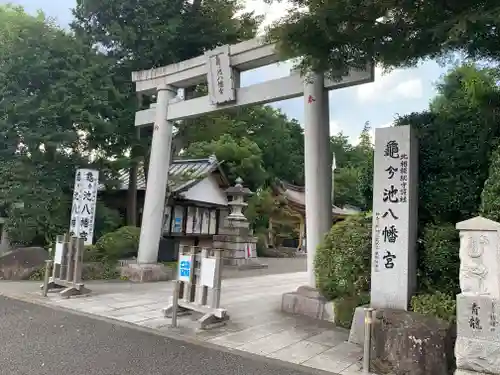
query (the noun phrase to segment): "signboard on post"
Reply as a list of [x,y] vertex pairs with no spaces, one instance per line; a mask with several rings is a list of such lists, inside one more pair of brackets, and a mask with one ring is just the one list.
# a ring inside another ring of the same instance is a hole
[[83,238],[85,245],[92,245],[94,228],[97,194],[99,182],[98,181],[99,173],[97,170],[85,169],[78,169],[76,172],[70,223],[70,236],[73,236]]
[[377,308],[384,308],[407,309],[416,284],[416,255],[418,194],[417,187],[418,180],[417,169],[417,142],[409,125],[376,129],[375,139],[373,205],[372,254],[371,293],[371,306]]
[[63,250],[64,246],[63,242],[59,242],[59,241],[55,243],[54,262],[56,264],[62,264]]
[[193,258],[191,255],[181,255],[179,256],[178,267],[178,280],[181,281],[185,282],[190,283],[192,278]]
[[200,284],[204,286],[206,286],[210,288],[214,288],[215,282],[216,263],[216,259],[214,258],[202,258],[201,265],[201,271]]
[[236,93],[234,81],[234,74],[230,64],[230,50],[228,44],[211,51],[207,52],[207,75],[209,98],[211,103],[215,105],[236,101]]

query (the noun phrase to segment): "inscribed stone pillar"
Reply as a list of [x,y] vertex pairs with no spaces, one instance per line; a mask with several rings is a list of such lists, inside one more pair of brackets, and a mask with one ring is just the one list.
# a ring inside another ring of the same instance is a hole
[[240,269],[268,268],[266,264],[262,264],[258,261],[256,245],[258,240],[252,233],[247,219],[243,213],[243,209],[248,205],[245,202],[245,197],[249,196],[252,192],[247,188],[243,188],[242,181],[239,177],[236,181],[236,185],[226,190],[227,195],[233,199],[229,201],[231,212],[224,220],[219,234],[213,236],[213,246],[214,248],[223,250],[223,260],[225,265],[236,266]]
[[460,232],[460,273],[459,277],[461,292],[457,297],[457,340],[455,346],[455,353],[457,364],[456,374],[500,374],[500,328],[498,324],[500,291],[500,245],[499,241],[500,229],[500,223],[481,217],[477,217],[459,223],[455,226]]
[[375,138],[373,201],[372,263],[371,284],[371,305],[375,308],[390,308],[407,310],[411,297],[415,290],[416,284],[416,246],[417,234],[418,182],[418,149],[417,142],[410,125],[376,129]]

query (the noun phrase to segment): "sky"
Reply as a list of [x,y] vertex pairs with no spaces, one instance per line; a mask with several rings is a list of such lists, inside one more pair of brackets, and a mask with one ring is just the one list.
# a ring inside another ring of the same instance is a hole
[[[375,81],[371,83],[330,91],[329,95],[330,111],[330,134],[336,134],[341,131],[350,138],[351,142],[356,143],[365,122],[369,121],[372,128],[390,126],[396,116],[426,109],[430,101],[435,94],[435,84],[447,70],[430,60],[413,69],[395,70],[387,74],[383,74],[381,69],[376,68]],[[72,18],[71,9],[76,4],[76,0],[0,0],[0,4],[11,3],[23,6],[27,12],[33,13],[40,9],[47,15],[53,18],[63,27],[68,25]],[[244,73],[241,78],[242,87],[287,75],[292,64],[282,63]],[[264,26],[279,18],[289,5],[285,2],[266,4],[261,0],[246,0],[247,10],[252,10],[259,14],[266,15]],[[272,105],[280,109],[290,117],[296,119],[303,124],[303,98],[299,98],[275,103]]]

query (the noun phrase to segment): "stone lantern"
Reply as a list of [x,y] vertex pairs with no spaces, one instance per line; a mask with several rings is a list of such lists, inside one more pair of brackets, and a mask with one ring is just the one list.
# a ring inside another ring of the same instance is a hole
[[238,177],[235,182],[236,182],[235,186],[230,187],[226,191],[227,196],[231,198],[230,202],[228,204],[230,207],[231,212],[227,219],[229,220],[244,221],[248,223],[247,219],[243,213],[243,209],[249,205],[245,201],[246,198],[252,194],[251,190],[242,186],[243,180]]
[[225,219],[219,234],[213,236],[214,244],[214,248],[219,249],[223,251],[224,264],[230,266],[236,266],[241,270],[246,269],[267,268],[267,265],[261,264],[258,261],[256,248],[257,238],[253,236],[250,230],[248,221],[243,212],[244,208],[248,206],[245,199],[253,193],[247,188],[243,187],[243,180],[237,177],[235,185],[227,189],[226,193],[230,199],[228,204],[231,212]]

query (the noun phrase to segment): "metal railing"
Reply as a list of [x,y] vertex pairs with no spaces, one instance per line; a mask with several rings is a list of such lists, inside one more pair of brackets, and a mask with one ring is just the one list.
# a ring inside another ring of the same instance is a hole
[[55,252],[53,261],[47,261],[46,264],[44,283],[41,288],[45,297],[49,291],[60,291],[60,295],[64,297],[68,297],[76,295],[87,294],[91,291],[84,287],[82,280],[84,245],[84,240],[80,238],[74,237],[69,238],[65,235],[61,235],[56,238]]
[[179,255],[177,279],[174,283],[174,289],[172,301],[168,307],[163,310],[165,317],[172,317],[172,326],[177,327],[177,317],[186,314],[197,312],[204,315],[198,320],[201,329],[207,329],[217,327],[225,324],[230,317],[225,309],[220,308],[222,259],[222,250],[216,249],[201,248],[192,246],[181,246],[179,250]]

